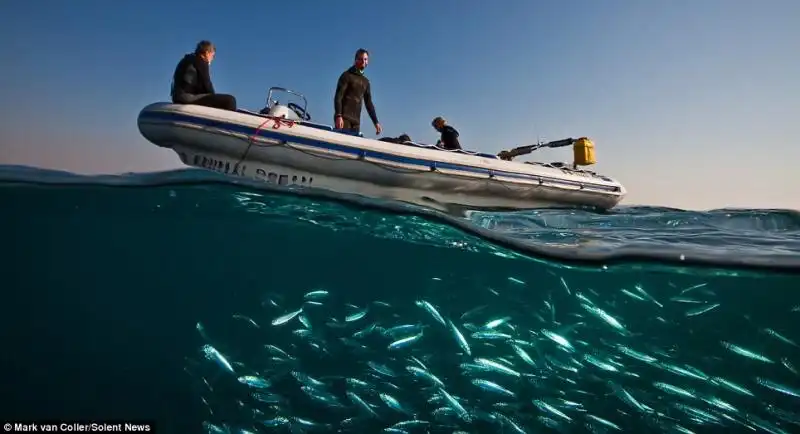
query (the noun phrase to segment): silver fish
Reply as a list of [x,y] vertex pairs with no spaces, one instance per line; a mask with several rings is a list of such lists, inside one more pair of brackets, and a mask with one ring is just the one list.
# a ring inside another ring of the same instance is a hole
[[464,336],[452,322],[453,321],[448,321],[449,326],[459,346],[468,356],[472,354],[469,344]]
[[500,363],[487,359],[483,358],[479,358],[474,361],[478,365],[484,367],[488,370],[491,370],[496,372],[516,377],[520,377],[522,375],[520,373]]
[[281,325],[286,324],[302,312],[302,308],[289,312],[274,319],[270,322],[273,326],[277,326]]
[[231,363],[215,348],[208,344],[204,344],[201,350],[204,355],[207,359],[215,362],[228,372],[235,373],[234,369]]
[[249,386],[255,388],[261,389],[265,389],[270,387],[270,382],[260,377],[248,375],[249,376],[240,376],[237,380],[241,383]]
[[423,300],[419,300],[414,303],[419,307],[420,307],[430,314],[434,319],[442,325],[446,327],[446,322],[442,315],[438,311],[432,304],[427,301]]
[[709,304],[690,309],[686,311],[685,316],[690,317],[704,314],[713,310],[719,307],[721,303],[712,303],[714,304]]
[[401,405],[397,399],[385,393],[379,393],[380,399],[390,408],[394,410],[402,413],[409,414],[409,412]]
[[770,364],[775,362],[763,355],[759,354],[740,346],[725,341],[721,341],[722,346],[737,354],[751,359]]
[[366,308],[360,309],[357,311],[350,314],[346,316],[345,321],[346,322],[354,322],[359,320],[365,317],[368,312],[368,307]]
[[445,387],[444,383],[438,378],[426,370],[415,366],[407,366],[406,370],[416,376],[424,379],[430,382],[434,385],[440,387]]
[[480,388],[491,392],[500,394],[513,399],[516,395],[512,392],[493,382],[487,380],[481,379],[471,379],[472,384]]
[[346,395],[349,399],[366,413],[373,417],[377,418],[379,417],[377,413],[360,397],[355,393],[351,391],[346,391]]
[[236,319],[247,322],[247,323],[256,328],[260,328],[260,326],[251,318],[244,315],[238,314],[234,314],[232,318]]
[[388,345],[387,349],[391,350],[396,349],[403,348],[414,343],[418,341],[423,337],[423,332],[418,333],[418,334],[402,338],[397,340],[393,342]]
[[759,377],[755,379],[757,383],[762,386],[777,392],[796,398],[800,398],[800,389],[795,389],[785,385],[780,384],[771,380]]
[[328,297],[329,293],[328,291],[324,290],[314,290],[316,291],[311,291],[305,294],[304,294],[303,298],[306,300],[317,300],[322,299]]

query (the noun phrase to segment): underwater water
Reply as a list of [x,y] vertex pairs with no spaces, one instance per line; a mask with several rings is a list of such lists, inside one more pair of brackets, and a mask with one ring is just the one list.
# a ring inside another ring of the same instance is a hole
[[800,213],[780,210],[726,210],[695,212],[649,207],[623,207],[613,211],[546,210],[515,213],[472,212],[460,219],[413,207],[256,184],[195,170],[135,175],[88,177],[29,168],[0,166],[0,220],[7,258],[3,259],[2,392],[8,398],[0,410],[3,420],[116,419],[156,421],[158,433],[622,433],[800,432]]

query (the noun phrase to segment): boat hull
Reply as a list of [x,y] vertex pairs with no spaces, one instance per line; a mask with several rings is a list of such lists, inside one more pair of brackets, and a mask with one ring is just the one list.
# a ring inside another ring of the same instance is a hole
[[593,179],[588,175],[559,176],[559,170],[548,168],[540,173],[532,170],[526,164],[506,162],[484,157],[382,142],[306,126],[296,123],[276,121],[253,113],[226,112],[202,107],[156,103],[142,109],[138,123],[143,136],[156,145],[173,149],[184,164],[230,175],[282,185],[298,185],[382,199],[397,200],[445,210],[455,207],[479,209],[526,209],[558,206],[581,205],[608,209],[616,205],[625,194],[624,188],[611,178]]

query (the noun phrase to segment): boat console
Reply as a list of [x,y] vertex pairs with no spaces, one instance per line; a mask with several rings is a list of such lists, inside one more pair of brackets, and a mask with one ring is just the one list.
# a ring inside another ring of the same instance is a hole
[[[282,117],[286,119],[301,122],[305,126],[330,131],[334,131],[338,133],[363,137],[363,134],[336,130],[333,126],[311,122],[311,116],[307,110],[307,100],[305,96],[292,90],[280,87],[271,87],[268,92],[266,105],[258,114],[264,116]],[[292,95],[302,100],[302,105],[294,102],[289,102],[285,104],[281,103],[275,94],[281,93]]]
[[[259,112],[262,114],[277,117],[282,117],[289,120],[300,121],[310,121],[311,117],[307,110],[307,100],[305,96],[301,94],[285,88],[277,87],[271,87],[268,92],[266,106]],[[290,102],[282,105],[275,95],[277,93],[284,93],[288,95],[293,95],[301,99],[303,103],[302,106],[294,102]]]

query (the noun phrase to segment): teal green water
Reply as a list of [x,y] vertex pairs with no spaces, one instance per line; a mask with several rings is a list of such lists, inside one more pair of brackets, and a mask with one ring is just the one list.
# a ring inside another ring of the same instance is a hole
[[432,433],[799,432],[800,423],[800,214],[779,210],[722,210],[704,213],[657,208],[624,207],[609,213],[557,209],[512,214],[472,213],[459,219],[405,206],[261,186],[194,171],[93,178],[7,166],[0,169],[0,220],[7,252],[3,264],[3,393],[15,398],[0,408],[3,419],[146,419],[158,421],[158,432],[267,433]]

